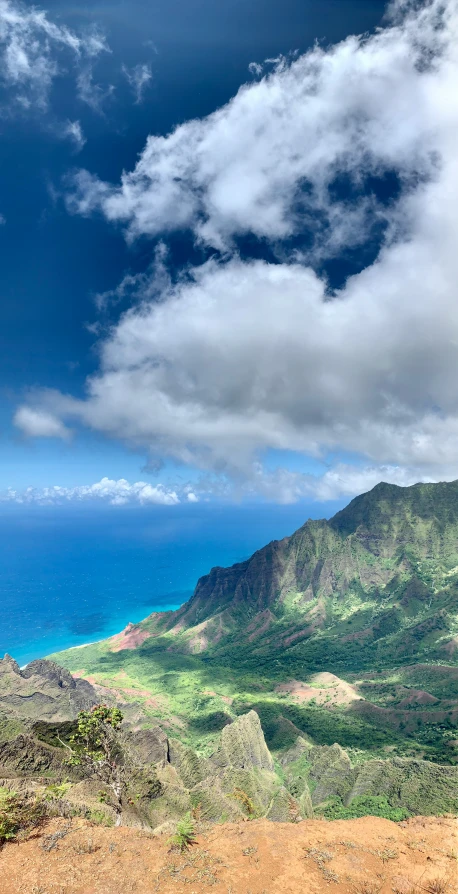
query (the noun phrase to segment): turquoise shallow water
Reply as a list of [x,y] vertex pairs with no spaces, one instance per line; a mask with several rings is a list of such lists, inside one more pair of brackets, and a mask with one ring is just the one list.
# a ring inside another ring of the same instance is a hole
[[68,510],[61,507],[6,508],[0,515],[0,657],[6,650],[22,664],[55,651],[99,639],[117,632],[129,622],[139,621],[152,611],[178,607],[191,595],[198,578],[216,565],[229,565],[242,560],[269,541],[290,534],[310,516],[331,515],[342,504],[322,507],[295,504],[287,507],[270,506],[226,507],[203,505],[132,510],[124,508],[97,509],[90,512],[81,508]]

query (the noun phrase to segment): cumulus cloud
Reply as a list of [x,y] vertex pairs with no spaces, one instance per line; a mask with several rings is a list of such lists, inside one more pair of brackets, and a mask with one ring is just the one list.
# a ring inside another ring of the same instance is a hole
[[134,94],[136,104],[140,104],[143,100],[145,91],[152,82],[152,74],[151,65],[148,63],[142,63],[130,68],[123,66],[122,70]]
[[[64,25],[58,25],[51,21],[45,11],[22,3],[17,0],[0,0],[0,78],[5,88],[11,92],[11,97],[14,108],[42,110],[47,108],[51,86],[57,75],[65,71],[68,63],[79,66],[84,59],[90,59],[108,49],[103,35],[97,29],[78,34]],[[7,98],[7,106],[11,111],[11,104]]]
[[71,502],[105,502],[114,506],[118,506],[130,504],[151,505],[175,505],[181,502],[175,490],[169,490],[160,484],[154,486],[148,483],[141,481],[131,484],[125,479],[113,480],[105,477],[100,481],[90,485],[83,485],[70,488],[59,486],[40,488],[30,487],[23,491],[17,491],[11,488],[4,493],[0,495],[0,501],[27,504],[35,503],[40,505],[59,504]]
[[365,188],[358,204],[347,202],[341,189],[344,182],[363,186],[367,178],[395,170],[407,189],[420,179],[435,174],[437,163],[436,121],[446,109],[435,109],[439,79],[436,61],[442,59],[441,74],[445,76],[446,58],[453,54],[452,38],[456,36],[456,5],[450,0],[446,4],[445,29],[438,28],[439,0],[433,0],[420,9],[406,10],[403,20],[369,38],[350,37],[327,52],[319,47],[291,62],[279,58],[273,72],[243,87],[231,102],[208,117],[184,123],[166,137],[151,135],[133,171],[124,173],[120,185],[106,184],[84,170],[77,175],[69,207],[86,214],[98,209],[110,220],[126,223],[130,237],[191,227],[202,242],[227,250],[234,236],[249,233],[272,241],[308,232],[316,250],[336,252],[344,245],[358,244],[387,212]]
[[[72,419],[159,455],[166,455],[255,484],[259,491],[271,486],[257,473],[256,458],[270,447],[300,451],[318,457],[341,450],[365,456],[368,469],[389,467],[399,476],[436,479],[455,470],[458,433],[458,307],[456,287],[458,280],[458,161],[456,149],[458,126],[458,9],[454,1],[395,4],[390,26],[368,38],[353,37],[326,51],[318,48],[292,62],[280,61],[272,73],[243,88],[228,105],[203,120],[187,122],[166,138],[150,137],[135,169],[116,187],[80,173],[72,207],[83,214],[99,209],[109,220],[126,222],[130,238],[190,226],[197,239],[225,251],[161,287],[160,298],[148,291],[148,278],[126,283],[137,299],[100,344],[100,369],[88,382],[85,401],[46,391],[32,405],[65,421]],[[376,260],[331,297],[315,259],[365,240],[382,219],[387,231]],[[232,248],[233,239],[244,232],[283,246],[283,263],[242,260]],[[385,174],[397,179],[399,191],[388,203],[370,191],[368,177],[381,178]],[[313,246],[303,255],[288,250],[289,238],[313,230]],[[336,488],[336,469],[323,478],[322,488]],[[290,491],[306,487],[303,478],[289,480]],[[342,183],[351,185],[352,201],[345,199]]]

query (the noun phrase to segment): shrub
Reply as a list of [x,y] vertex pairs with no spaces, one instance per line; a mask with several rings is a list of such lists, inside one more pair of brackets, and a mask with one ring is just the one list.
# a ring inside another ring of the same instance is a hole
[[47,816],[45,804],[39,799],[22,798],[0,786],[0,846],[7,841],[14,840],[43,824]]
[[102,810],[96,808],[92,808],[87,814],[89,821],[96,825],[99,825],[108,827],[112,827],[114,824],[112,817],[110,816]]
[[73,785],[65,779],[62,783],[58,784],[51,784],[47,786],[44,796],[46,800],[59,799],[63,798],[67,792]]

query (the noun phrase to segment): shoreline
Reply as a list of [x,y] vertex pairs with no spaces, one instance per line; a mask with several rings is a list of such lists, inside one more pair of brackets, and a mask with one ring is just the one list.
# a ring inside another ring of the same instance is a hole
[[[55,660],[50,657],[71,650],[79,649],[98,644],[117,636],[125,630],[130,625],[136,626],[144,621],[154,613],[165,613],[178,610],[184,603],[162,605],[158,608],[153,607],[147,615],[143,615],[138,621],[127,621],[127,623],[120,621],[119,626],[117,624],[114,632],[108,633],[97,640],[82,643],[62,648],[55,648],[50,651],[41,651],[36,655],[23,664],[19,665],[21,670],[25,669],[33,660]],[[12,653],[15,651],[13,646]]]
[[67,649],[59,650],[62,651],[69,651],[75,649],[79,649],[84,648],[91,645],[100,643],[107,639],[112,638],[110,637],[104,637],[96,641],[92,641],[85,643],[73,646],[72,646]]
[[[73,646],[71,646],[66,649],[59,650],[59,652],[64,652],[76,649],[79,649],[102,642],[106,639],[108,639],[111,637],[105,637],[95,641],[93,641]],[[21,665],[20,670],[25,669],[32,661],[37,660],[52,660],[49,656],[57,653],[51,653],[48,655],[42,656],[42,658],[37,659],[33,659],[25,664]]]

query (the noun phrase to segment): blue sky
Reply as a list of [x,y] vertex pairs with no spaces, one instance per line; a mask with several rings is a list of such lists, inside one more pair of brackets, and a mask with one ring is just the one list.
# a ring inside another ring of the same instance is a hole
[[1,284],[0,323],[1,442],[0,490],[9,500],[54,501],[77,499],[170,503],[205,499],[332,500],[349,497],[385,478],[400,484],[457,477],[458,408],[455,394],[456,266],[454,240],[457,179],[450,137],[458,118],[455,84],[457,18],[454,3],[394,4],[388,17],[380,0],[245,0],[241,2],[109,2],[80,5],[48,0],[41,17],[31,5],[2,0],[0,7],[1,140],[0,144]]

